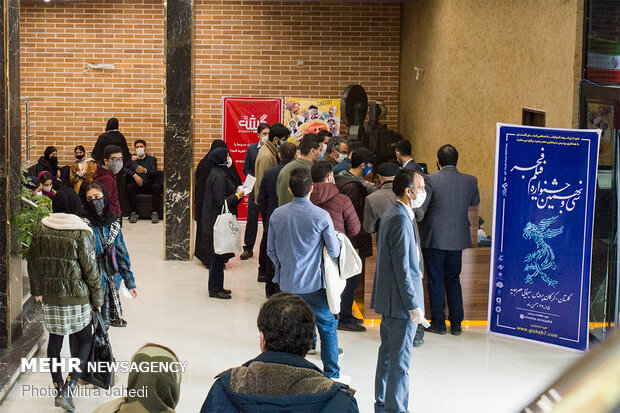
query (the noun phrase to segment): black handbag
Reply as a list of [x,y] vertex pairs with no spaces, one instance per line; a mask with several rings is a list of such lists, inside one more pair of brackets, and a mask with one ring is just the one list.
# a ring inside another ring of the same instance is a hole
[[[115,382],[115,374],[112,369],[112,365],[115,361],[112,350],[100,311],[95,311],[92,317],[93,333],[92,345],[85,369],[80,378],[85,381],[97,387],[107,390],[114,386]],[[105,366],[112,370],[107,372],[105,368],[100,371],[94,371],[88,367],[90,363],[97,367],[99,362],[105,362]]]

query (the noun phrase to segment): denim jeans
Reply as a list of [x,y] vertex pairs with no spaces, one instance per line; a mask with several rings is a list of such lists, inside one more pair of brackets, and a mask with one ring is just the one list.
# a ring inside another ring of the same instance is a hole
[[337,321],[334,316],[330,311],[328,303],[325,289],[321,289],[312,293],[299,295],[310,307],[314,312],[321,341],[321,357],[323,364],[323,370],[327,377],[332,378],[340,378],[340,369],[338,363],[338,350]]

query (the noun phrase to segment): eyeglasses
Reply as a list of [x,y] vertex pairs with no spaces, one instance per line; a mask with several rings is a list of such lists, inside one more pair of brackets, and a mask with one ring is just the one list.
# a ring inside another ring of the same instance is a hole
[[113,162],[122,162],[123,160],[123,158],[122,157],[118,158],[120,157],[114,157],[110,158],[110,161]]

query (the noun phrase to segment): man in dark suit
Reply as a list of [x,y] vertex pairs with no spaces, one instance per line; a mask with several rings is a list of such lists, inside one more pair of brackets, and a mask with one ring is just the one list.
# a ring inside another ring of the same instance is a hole
[[424,301],[420,260],[421,251],[416,239],[413,226],[415,219],[413,209],[420,206],[424,196],[424,189],[411,171],[403,169],[394,179],[392,189],[397,198],[396,203],[382,215],[378,238],[378,251],[371,302],[371,307],[382,316],[380,330],[381,344],[379,348],[375,384],[375,412],[407,412],[409,397],[409,370],[414,338],[418,323],[422,323],[424,318]]
[[406,140],[402,140],[397,142],[395,146],[395,155],[397,159],[402,165],[402,169],[407,169],[420,174],[424,173],[421,167],[416,163],[412,157],[412,147],[410,142]]
[[431,325],[427,331],[439,334],[446,334],[445,314],[444,309],[447,298],[452,335],[461,335],[461,323],[463,319],[463,307],[460,280],[462,250],[472,246],[468,213],[469,207],[478,205],[480,201],[477,179],[473,176],[460,173],[457,169],[458,151],[451,145],[444,145],[437,151],[437,165],[440,171],[426,176],[426,190],[428,195],[423,207],[426,212],[421,223],[421,235],[424,259],[428,278],[428,288],[431,311]]
[[283,142],[279,149],[280,162],[277,166],[271,167],[264,172],[261,182],[256,201],[259,210],[263,219],[263,235],[261,240],[259,258],[259,265],[265,269],[265,274],[266,281],[265,290],[267,298],[280,291],[278,285],[272,281],[275,274],[275,270],[271,261],[266,252],[266,248],[268,236],[269,220],[270,216],[279,204],[277,194],[277,179],[280,172],[285,165],[295,159],[296,153],[296,147],[293,143],[287,142]]
[[[255,243],[257,234],[259,210],[255,202],[255,193],[254,189],[248,195],[248,205],[247,218],[244,239],[244,252],[240,255],[240,259],[244,260],[253,256],[253,250]],[[269,137],[270,125],[266,123],[260,123],[257,129],[258,142],[250,145],[247,148],[242,170],[245,176],[250,175],[255,176],[255,164],[258,153],[261,147]]]

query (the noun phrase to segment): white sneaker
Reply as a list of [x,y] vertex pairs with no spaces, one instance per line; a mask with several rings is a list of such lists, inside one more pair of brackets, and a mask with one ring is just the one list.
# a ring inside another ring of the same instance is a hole
[[340,376],[341,377],[332,379],[333,381],[341,383],[346,385],[350,385],[351,381],[352,381],[352,377],[347,375],[340,374]]

